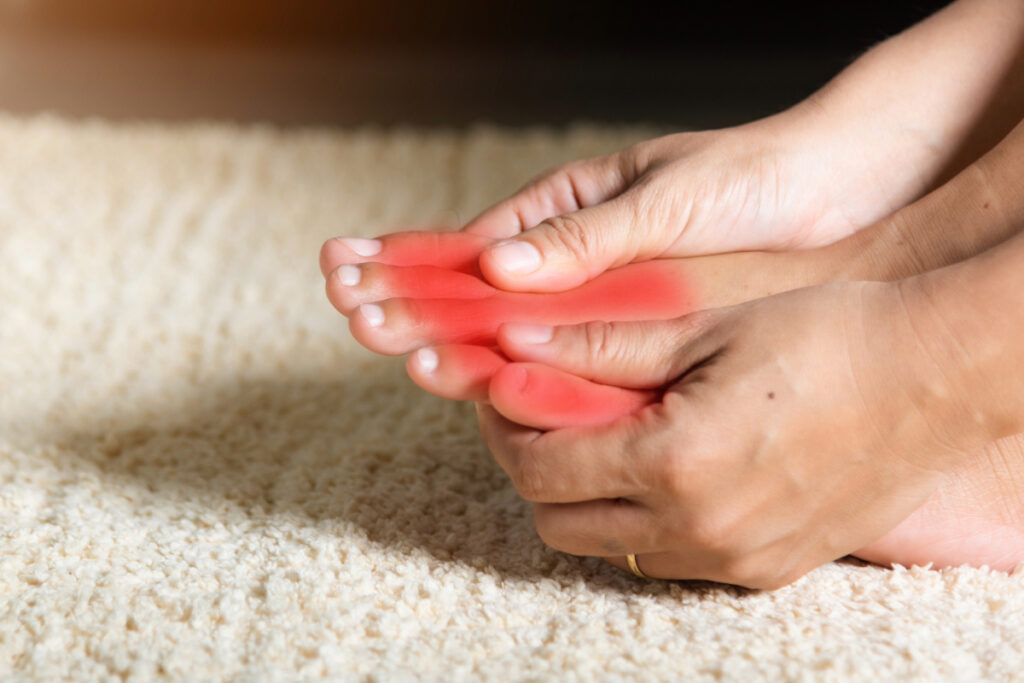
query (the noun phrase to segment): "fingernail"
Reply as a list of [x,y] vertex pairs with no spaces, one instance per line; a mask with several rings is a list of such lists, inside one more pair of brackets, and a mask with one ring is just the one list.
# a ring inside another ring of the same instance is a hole
[[520,343],[529,344],[543,344],[551,341],[553,334],[554,328],[550,326],[542,325],[519,323],[507,323],[504,327],[505,334],[512,340]]
[[361,304],[359,308],[360,313],[371,328],[376,328],[384,324],[385,318],[384,313],[381,307],[375,304]]
[[376,255],[380,253],[383,247],[381,240],[358,238],[336,238],[348,248],[360,256],[368,257]]
[[361,270],[358,266],[345,264],[339,267],[338,270],[338,278],[342,285],[349,286],[357,285],[361,279]]
[[438,367],[439,359],[437,354],[433,349],[427,348],[421,348],[415,352],[415,361],[422,372],[431,373]]
[[497,244],[490,252],[498,267],[511,274],[520,275],[528,274],[537,270],[541,264],[541,256],[537,248],[528,242],[522,241],[511,241]]

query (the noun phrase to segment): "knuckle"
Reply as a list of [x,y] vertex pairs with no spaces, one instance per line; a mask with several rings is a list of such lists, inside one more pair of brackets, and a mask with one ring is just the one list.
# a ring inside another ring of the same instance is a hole
[[535,502],[541,502],[545,499],[547,484],[538,458],[529,451],[520,454],[515,462],[511,476],[513,484],[521,497],[528,501]]
[[644,342],[638,340],[635,328],[640,323],[629,323],[601,321],[589,321],[582,324],[582,336],[586,351],[586,357],[592,367],[611,365],[622,368],[630,367],[638,359],[644,360]]
[[[691,501],[680,524],[680,532],[687,544],[713,557],[728,560],[739,554],[742,545],[740,533],[743,529],[743,512],[718,496],[705,494],[702,498]],[[702,486],[691,482],[689,485],[691,489]]]
[[516,194],[538,193],[543,191],[547,183],[554,177],[563,171],[567,164],[564,164],[556,166],[550,167],[533,176],[521,187],[517,190]]
[[648,141],[642,141],[629,146],[619,153],[618,158],[620,173],[632,182],[644,175],[651,165],[653,156],[657,148],[657,139]]
[[674,326],[678,340],[675,345],[680,345],[695,334],[704,332],[713,327],[725,317],[727,308],[710,308],[691,312],[677,319],[678,325]]
[[692,494],[694,475],[691,459],[683,453],[682,449],[671,448],[664,451],[656,468],[655,477],[661,481],[663,490],[671,500],[688,500]]
[[649,229],[663,228],[670,223],[670,219],[677,213],[675,209],[678,195],[677,187],[666,177],[662,174],[649,174],[636,184],[634,192],[630,193],[629,197],[622,198],[632,200],[632,208],[635,226],[645,226]]
[[[535,207],[539,215],[552,216],[561,213],[568,207],[575,207],[571,210],[579,210],[587,204],[587,180],[592,171],[593,160],[581,160],[567,163],[549,168],[534,178],[516,193],[525,197],[530,205]],[[524,229],[532,226],[524,225]]]
[[714,512],[709,512],[701,515],[696,515],[688,526],[687,531],[688,539],[692,545],[704,551],[729,558],[732,550],[734,531],[730,520],[720,513]]
[[534,505],[534,527],[541,540],[549,547],[558,551],[572,553],[574,547],[578,546],[578,542],[574,542],[573,535],[567,532],[553,508],[543,505]]
[[732,553],[720,564],[720,580],[725,583],[761,591],[774,591],[792,584],[803,576],[803,572],[778,562],[778,558],[773,552],[760,552]]
[[589,205],[590,201],[592,179],[594,161],[589,160],[582,162],[570,163],[558,168],[552,177],[552,182],[556,183],[559,189],[559,193],[566,205],[572,207],[572,210],[579,210]]
[[[547,210],[550,203],[551,186],[558,175],[560,171],[557,169],[553,169],[546,172],[534,180],[520,191],[520,195],[524,197],[529,205],[535,207],[538,211],[543,212]],[[524,224],[524,228],[531,227]]]
[[545,222],[548,229],[541,231],[540,238],[551,248],[565,253],[574,260],[584,262],[588,260],[597,250],[599,238],[598,231],[588,230],[586,225],[576,216],[572,214],[551,217]]
[[721,563],[720,570],[720,578],[723,582],[754,589],[763,589],[773,584],[771,576],[765,569],[763,563],[755,555],[747,554],[735,554],[730,556]]
[[591,362],[608,359],[618,354],[617,344],[614,342],[610,324],[603,321],[590,321],[583,324],[582,330],[588,358]]

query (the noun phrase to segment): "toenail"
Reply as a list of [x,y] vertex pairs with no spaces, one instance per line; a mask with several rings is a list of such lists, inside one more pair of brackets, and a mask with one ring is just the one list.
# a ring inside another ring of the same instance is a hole
[[359,306],[359,311],[370,327],[375,328],[379,327],[384,324],[385,318],[384,313],[381,307],[375,304],[363,304]]
[[510,274],[521,275],[532,273],[541,266],[541,256],[536,247],[526,241],[510,241],[497,244],[490,252],[491,256],[499,267]]
[[422,348],[416,351],[416,357],[415,361],[421,370],[426,373],[432,373],[437,367],[439,363],[438,355],[433,349],[427,348]]
[[348,248],[359,256],[367,257],[376,255],[380,253],[383,247],[381,240],[358,238],[336,238]]
[[508,323],[503,326],[503,330],[506,336],[512,341],[527,344],[542,344],[550,342],[553,337],[554,328],[550,326],[533,324],[517,323]]
[[346,264],[339,267],[338,270],[338,277],[341,284],[347,286],[353,286],[359,284],[361,277],[361,270],[358,266]]

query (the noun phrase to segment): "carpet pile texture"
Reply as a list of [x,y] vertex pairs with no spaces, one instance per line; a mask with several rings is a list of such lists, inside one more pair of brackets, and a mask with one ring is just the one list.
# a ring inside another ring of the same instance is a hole
[[596,560],[570,557],[546,548],[534,534],[528,505],[520,501],[476,434],[472,407],[427,396],[404,376],[401,360],[377,357],[358,346],[325,298],[316,258],[321,241],[335,235],[369,236],[409,224],[457,224],[556,162],[616,149],[650,131],[588,127],[557,131],[276,130],[257,126],[122,124],[0,117],[0,680],[424,680],[889,679],[1010,679],[1024,676],[1024,575],[973,569],[886,569],[849,562],[832,563],[777,593],[759,593],[702,583],[641,582]]

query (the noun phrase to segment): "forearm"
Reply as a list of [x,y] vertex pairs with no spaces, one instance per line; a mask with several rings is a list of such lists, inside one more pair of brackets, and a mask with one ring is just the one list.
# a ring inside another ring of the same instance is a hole
[[[863,182],[873,182],[901,196],[901,204],[911,201],[947,179],[999,141],[1024,114],[1024,4],[1018,0],[959,0],[921,23],[873,48],[822,89],[795,109],[817,111],[823,122],[822,135],[839,136],[844,143],[833,153],[834,161]],[[907,177],[906,168],[917,169]]]

